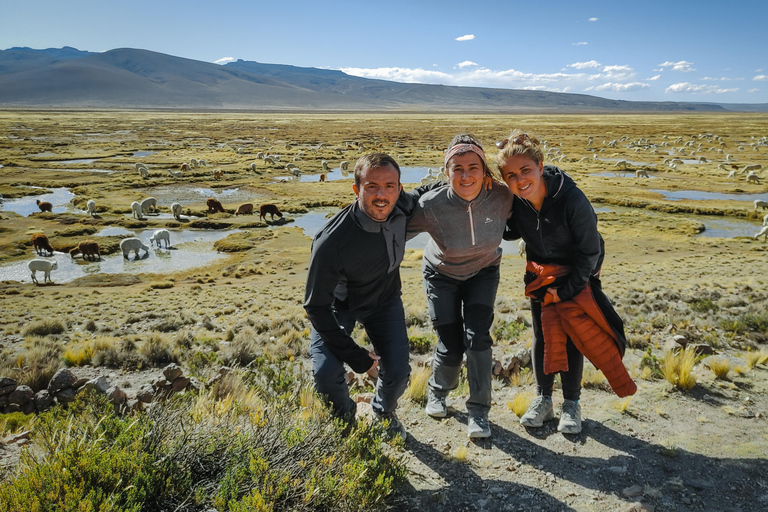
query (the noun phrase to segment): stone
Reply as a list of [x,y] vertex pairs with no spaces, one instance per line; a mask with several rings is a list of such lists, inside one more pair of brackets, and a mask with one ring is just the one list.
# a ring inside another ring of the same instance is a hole
[[3,411],[4,414],[9,414],[20,411],[20,406],[17,404],[11,404],[7,406],[6,406]]
[[35,393],[30,387],[25,385],[21,385],[16,388],[13,392],[8,395],[8,399],[10,404],[22,405],[30,401],[34,398]]
[[621,512],[654,512],[654,506],[649,504],[644,504],[640,502],[634,502],[636,503],[629,504],[625,507],[621,509]]
[[35,406],[38,412],[43,412],[50,408],[53,404],[54,398],[47,389],[39,390],[35,395],[34,400]]
[[693,344],[693,349],[697,355],[711,355],[716,353],[715,349],[711,346],[706,344]]
[[71,388],[78,379],[71,371],[63,367],[62,369],[58,370],[51,379],[48,385],[48,390],[54,394],[57,392],[67,388]]
[[18,385],[14,384],[8,386],[0,387],[0,397],[5,396],[9,394],[15,390],[17,386]]
[[167,365],[163,370],[163,374],[168,382],[172,382],[182,375],[183,371],[179,366],[174,363]]
[[161,377],[152,382],[153,389],[154,387],[156,390],[163,389],[169,386],[171,383],[164,378],[165,377]]
[[53,395],[59,403],[63,403],[65,404],[70,403],[74,401],[76,397],[76,390],[72,388],[67,388],[59,391],[53,394]]
[[[7,394],[14,390],[18,383],[15,379],[7,377],[2,377],[0,380],[0,395]],[[6,391],[9,387],[10,391]]]
[[93,379],[87,381],[84,385],[84,390],[90,390],[95,391],[101,394],[105,394],[109,388],[109,385],[105,376],[100,376],[100,377]]
[[78,390],[84,386],[88,381],[89,383],[89,379],[82,377],[83,378],[79,378],[73,383],[72,387]]
[[514,355],[518,360],[521,368],[531,366],[531,353],[529,348],[523,348],[516,352]]
[[23,432],[15,434],[10,435],[3,439],[3,443],[8,444],[12,444],[17,443],[22,440],[29,440],[31,435],[32,430],[28,430]]
[[642,487],[638,485],[633,485],[622,490],[623,495],[628,498],[634,498],[642,495],[643,491]]
[[34,400],[30,400],[25,403],[20,405],[20,412],[21,412],[28,415],[37,412],[36,406]]
[[127,396],[125,392],[121,390],[118,386],[114,385],[108,389],[106,393],[107,397],[113,405],[118,406],[124,404],[127,400]]
[[203,391],[204,387],[203,383],[194,377],[191,377],[189,382],[188,389],[189,391],[198,392]]
[[179,376],[171,383],[171,388],[173,392],[179,392],[185,389],[190,381],[190,377]]
[[356,395],[354,399],[356,403],[360,404],[361,403],[365,403],[370,404],[372,401],[374,397],[374,393],[360,393]]
[[140,400],[134,399],[130,399],[125,403],[125,407],[128,411],[133,412],[139,412],[144,410],[144,402]]
[[145,385],[137,392],[136,398],[141,401],[146,403],[150,403],[154,400],[155,392],[154,388],[150,385]]
[[9,403],[9,395],[0,395],[0,407],[4,407],[8,405]]
[[493,360],[492,367],[492,374],[495,376],[499,376],[501,373],[503,368],[502,367],[502,363],[497,360]]

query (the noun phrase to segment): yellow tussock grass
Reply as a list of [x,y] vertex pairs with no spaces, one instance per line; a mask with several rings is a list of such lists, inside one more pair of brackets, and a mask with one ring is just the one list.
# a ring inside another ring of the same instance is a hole
[[726,380],[729,373],[731,369],[731,362],[726,358],[721,358],[711,358],[708,363],[708,367],[712,370],[716,378]]
[[662,371],[666,380],[675,386],[686,391],[692,389],[696,383],[696,378],[692,373],[696,358],[696,355],[693,347],[688,347],[682,351],[670,351],[665,354],[664,358]]
[[515,414],[520,417],[526,412],[535,396],[535,393],[531,391],[525,391],[516,394],[512,400],[507,403],[508,408]]
[[423,402],[426,398],[428,381],[431,375],[431,369],[427,367],[420,367],[411,373],[409,383],[404,393],[404,398],[417,403]]

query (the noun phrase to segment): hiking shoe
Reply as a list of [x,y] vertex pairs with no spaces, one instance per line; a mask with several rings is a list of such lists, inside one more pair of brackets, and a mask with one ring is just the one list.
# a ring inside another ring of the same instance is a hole
[[374,417],[377,422],[383,424],[388,438],[393,439],[398,436],[404,441],[407,439],[407,433],[405,428],[399,420],[394,411],[393,412],[382,414],[378,414],[374,412]]
[[478,416],[469,416],[467,429],[469,438],[473,439],[478,438],[487,438],[491,436],[491,432],[488,420],[486,417]]
[[425,407],[425,412],[430,416],[436,418],[445,418],[447,415],[447,411],[446,398],[435,395],[430,389],[427,396],[427,403]]
[[563,403],[558,427],[558,431],[565,434],[579,434],[582,430],[582,423],[580,410],[580,406],[578,402],[566,399]]
[[534,398],[528,409],[520,419],[520,424],[527,427],[541,427],[545,421],[553,420],[555,416],[553,409],[551,397],[541,395]]

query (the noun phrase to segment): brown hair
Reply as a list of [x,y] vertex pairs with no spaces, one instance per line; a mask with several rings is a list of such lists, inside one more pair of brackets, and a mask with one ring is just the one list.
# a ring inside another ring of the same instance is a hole
[[[446,151],[448,151],[454,146],[462,144],[470,144],[475,146],[484,152],[484,148],[477,138],[474,135],[466,133],[456,134],[450,142]],[[493,173],[486,163],[487,157],[485,159],[481,159],[482,164],[485,175],[494,178]],[[456,155],[462,155],[468,152],[460,152]],[[446,171],[449,171],[447,164],[446,166]]]
[[500,172],[502,166],[506,164],[507,160],[512,157],[522,155],[534,160],[538,164],[543,162],[544,156],[538,139],[525,133],[521,133],[514,131],[510,137],[499,142],[497,145],[502,145],[501,149],[498,153],[496,159],[497,166]]
[[359,158],[356,163],[354,169],[354,174],[355,184],[358,188],[360,185],[361,176],[364,170],[369,169],[385,167],[390,165],[396,169],[398,174],[398,183],[400,180],[401,172],[399,166],[393,157],[385,153],[378,152],[376,153],[370,153]]

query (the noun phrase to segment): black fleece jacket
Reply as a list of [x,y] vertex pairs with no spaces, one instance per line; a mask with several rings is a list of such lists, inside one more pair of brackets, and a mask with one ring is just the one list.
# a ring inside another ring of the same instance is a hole
[[513,201],[512,214],[507,223],[504,239],[514,240],[522,237],[526,244],[527,260],[542,263],[552,263],[571,266],[571,271],[558,289],[558,296],[563,300],[571,299],[588,284],[590,276],[598,274],[604,258],[604,242],[597,229],[597,216],[588,199],[565,172],[554,166],[546,165],[543,174],[547,189],[547,194],[538,213],[528,201],[515,196]]

